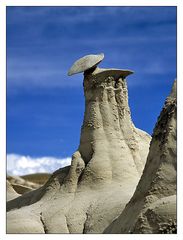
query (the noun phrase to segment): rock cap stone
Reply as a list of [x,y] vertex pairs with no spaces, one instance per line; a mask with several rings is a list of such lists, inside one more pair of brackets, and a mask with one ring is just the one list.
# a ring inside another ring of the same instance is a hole
[[106,78],[110,76],[111,76],[116,80],[120,78],[125,78],[129,75],[134,73],[134,71],[127,69],[117,69],[113,68],[109,69],[103,69],[97,68],[96,71],[94,71],[93,75],[98,76],[96,77]]
[[79,59],[75,62],[74,63],[69,70],[68,73],[69,76],[79,73],[83,72],[92,68],[98,65],[104,58],[104,54],[102,53],[100,54],[95,55],[93,54],[87,55]]

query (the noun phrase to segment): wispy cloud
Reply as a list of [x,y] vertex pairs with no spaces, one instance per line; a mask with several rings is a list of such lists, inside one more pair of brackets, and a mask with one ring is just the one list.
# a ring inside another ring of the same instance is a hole
[[[55,17],[59,24],[72,23],[84,22],[88,22],[93,21],[99,18],[107,16],[113,18],[120,14],[122,18],[124,23],[129,24],[138,20],[138,22],[143,21],[148,19],[156,23],[164,23],[168,19],[170,19],[170,17],[175,10],[175,7],[174,9],[170,7],[166,7],[166,12],[163,12],[163,7],[138,7],[138,13],[137,8],[133,7],[108,7],[104,6],[102,7],[8,7],[8,14],[11,14],[11,19],[14,24],[20,23],[20,18],[15,17],[17,16],[24,17],[26,22],[32,21],[37,21],[38,18],[44,18],[46,23],[55,21]],[[162,10],[161,17],[158,13]],[[46,16],[51,16],[51,18],[46,18]],[[12,23],[8,21],[8,24]],[[133,19],[130,18],[133,16]],[[129,19],[131,20],[129,23]]]
[[[81,22],[90,22],[95,20],[101,17],[108,16],[114,16],[117,14],[127,13],[129,9],[129,7],[107,7],[103,6],[105,7],[50,7],[36,7],[10,7],[9,6],[7,14],[11,14],[8,24],[19,24],[21,23],[20,18],[15,17],[18,15],[23,18],[25,18],[25,22],[36,21],[41,18],[45,19],[44,23],[49,23],[54,22],[56,17],[58,23],[61,24],[77,24]],[[51,18],[47,18],[46,16],[51,16]]]
[[18,87],[19,88],[24,88],[28,89],[37,88],[46,88],[69,87],[73,87],[77,86],[82,83],[82,78],[80,79],[78,78],[72,79],[67,76],[67,68],[64,69],[60,67],[57,63],[55,64],[48,60],[42,60],[42,59],[35,61],[34,58],[30,58],[27,62],[25,58],[21,58],[13,59],[9,59],[8,61],[7,82],[8,86],[8,90],[10,90]]
[[34,157],[26,156],[15,154],[8,154],[7,157],[7,173],[11,175],[22,175],[34,173],[43,172],[51,172],[51,173],[59,168],[70,165],[71,161],[71,159],[70,157],[62,158],[48,157],[50,156],[44,157],[37,157],[39,158]]
[[67,78],[67,71],[73,62],[78,58],[84,55],[94,53],[105,52],[105,62],[100,63],[102,67],[131,68],[136,72],[140,72],[146,74],[153,74],[156,70],[161,73],[167,69],[174,72],[175,66],[171,65],[175,60],[176,25],[175,8],[169,7],[75,7],[9,7],[7,11],[7,70],[8,90],[25,88],[30,89],[43,88],[74,87],[82,85],[82,75]]
[[[146,38],[150,39],[155,35],[159,40],[162,38],[164,39],[169,38],[168,34],[164,35],[164,31],[169,30],[176,24],[175,13],[175,8],[165,8],[142,7],[140,8],[128,7],[53,7],[39,8],[33,7],[9,7],[7,13],[7,36],[14,34],[14,39],[13,46],[32,46],[36,44],[43,46],[46,44],[57,43],[58,46],[60,41],[63,43],[64,38],[68,43],[79,41],[82,45],[82,42],[88,42],[89,38],[93,44],[93,40],[102,40],[104,43],[112,40],[117,41],[122,38],[129,40],[133,38],[133,42],[144,37],[143,35],[147,33]],[[7,44],[11,47],[11,39],[8,38]]]

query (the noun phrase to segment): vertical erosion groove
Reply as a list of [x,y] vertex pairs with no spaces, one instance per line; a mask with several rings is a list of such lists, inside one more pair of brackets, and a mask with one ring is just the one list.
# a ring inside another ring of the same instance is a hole
[[42,212],[40,214],[40,220],[43,226],[44,232],[47,233],[48,233],[48,230],[43,219]]

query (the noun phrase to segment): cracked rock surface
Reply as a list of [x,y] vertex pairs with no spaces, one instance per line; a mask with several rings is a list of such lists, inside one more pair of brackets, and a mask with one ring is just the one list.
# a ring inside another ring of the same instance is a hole
[[105,229],[104,233],[176,233],[176,191],[177,169],[176,165],[177,163],[176,136],[177,126],[177,114],[176,81],[175,81],[171,92],[164,105],[155,127],[146,164],[141,178],[137,186],[135,193],[119,217]]
[[81,130],[80,144],[77,150],[73,155],[71,165],[57,170],[42,187],[33,191],[26,193],[19,197],[8,202],[7,205],[7,233],[102,233],[112,222],[116,218],[120,215],[122,210],[130,199],[134,192],[143,170],[149,149],[149,145],[151,138],[148,134],[143,131],[136,128],[132,121],[128,101],[128,94],[126,80],[120,76],[119,70],[108,70],[96,68],[93,72],[88,72],[84,76],[85,111],[83,123]]

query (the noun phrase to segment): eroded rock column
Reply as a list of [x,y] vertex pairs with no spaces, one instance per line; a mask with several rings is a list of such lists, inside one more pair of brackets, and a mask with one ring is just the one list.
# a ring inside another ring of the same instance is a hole
[[[85,74],[84,79],[85,109],[84,119],[81,132],[80,144],[78,150],[80,153],[82,158],[86,165],[85,169],[83,171],[80,182],[85,184],[92,183],[108,183],[113,181],[126,178],[130,182],[137,181],[143,169],[145,159],[141,159],[138,138],[138,131],[134,126],[132,122],[128,102],[128,94],[124,71],[120,70],[110,69],[101,69],[97,68],[91,73]],[[144,144],[148,145],[148,141]],[[148,138],[147,135],[145,141]]]
[[[34,225],[36,225],[35,231],[49,233],[102,233],[113,220],[120,215],[121,211],[129,200],[133,193],[138,182],[145,163],[149,148],[149,144],[151,137],[146,133],[136,128],[132,122],[128,102],[128,95],[126,77],[133,72],[129,70],[111,69],[101,69],[96,66],[104,58],[104,54],[98,55],[89,55],[82,58],[75,62],[67,74],[72,75],[80,72],[84,72],[84,81],[85,109],[84,118],[81,130],[80,142],[78,148],[72,157],[71,165],[57,170],[41,188],[31,193],[12,200],[7,204],[9,212],[8,219],[9,233],[25,233],[34,231]],[[27,227],[25,222],[31,218],[32,225]],[[22,223],[14,228],[14,219]]]

